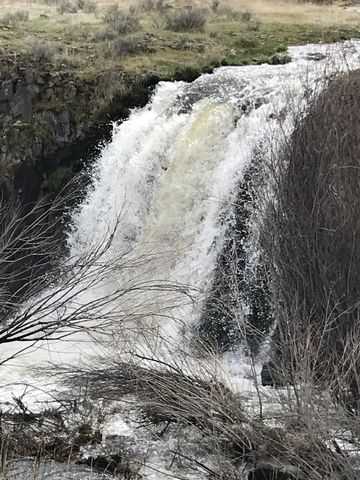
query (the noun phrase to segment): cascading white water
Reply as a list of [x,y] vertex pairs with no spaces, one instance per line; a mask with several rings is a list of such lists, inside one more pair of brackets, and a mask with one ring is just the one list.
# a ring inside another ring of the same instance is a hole
[[[123,271],[89,292],[82,292],[70,302],[80,304],[116,285],[131,284],[135,279],[150,283],[167,282],[191,286],[199,303],[192,304],[183,303],[178,292],[167,291],[165,295],[150,291],[136,297],[137,311],[147,321],[155,322],[169,336],[176,338],[179,332],[177,319],[186,324],[192,324],[198,316],[202,295],[210,283],[226,230],[226,224],[219,220],[220,213],[229,209],[236,192],[236,186],[252,157],[253,149],[269,130],[275,130],[280,127],[291,129],[291,122],[286,117],[286,105],[290,98],[295,104],[305,101],[305,89],[323,79],[325,74],[358,67],[359,43],[347,42],[340,45],[311,45],[291,48],[292,63],[276,66],[267,65],[220,68],[212,74],[204,75],[191,84],[180,82],[159,84],[150,103],[143,109],[134,110],[126,122],[114,126],[113,139],[103,150],[95,167],[93,184],[85,200],[73,217],[73,225],[68,241],[73,257],[79,255],[91,245],[102,240],[111,229],[120,211],[122,219],[106,258],[128,252],[132,259],[146,259],[130,270]],[[80,357],[95,351],[96,346],[88,340],[80,345],[78,339],[41,345],[1,367],[2,384],[25,379],[25,366],[43,364],[47,359],[59,363],[65,361],[78,362]],[[13,344],[2,349],[2,358],[11,355],[23,346]],[[123,310],[131,312],[133,297],[124,297]],[[321,52],[326,57],[319,61],[309,60],[308,53]]]

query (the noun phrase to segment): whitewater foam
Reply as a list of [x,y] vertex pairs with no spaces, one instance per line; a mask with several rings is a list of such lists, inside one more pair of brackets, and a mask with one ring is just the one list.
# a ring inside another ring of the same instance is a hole
[[[293,63],[278,66],[266,65],[220,68],[213,73],[204,75],[191,84],[180,82],[161,82],[147,107],[134,110],[127,121],[114,125],[112,141],[103,149],[94,168],[93,183],[85,199],[72,217],[72,228],[67,240],[72,258],[76,258],[110,234],[120,214],[121,221],[106,256],[108,261],[126,254],[136,267],[121,269],[90,292],[81,292],[70,301],[78,305],[119,287],[129,286],[129,293],[122,296],[123,303],[114,307],[113,343],[119,345],[115,312],[122,312],[118,324],[136,316],[157,325],[168,337],[178,338],[184,325],[192,325],[198,318],[202,301],[211,282],[218,254],[221,250],[226,232],[226,218],[236,195],[236,187],[252,157],[254,147],[266,136],[281,128],[291,131],[291,118],[287,116],[288,103],[300,104],[309,100],[309,90],[319,89],[327,74],[355,68],[358,64],[359,42],[332,45],[311,45],[289,48]],[[47,361],[77,363],[87,353],[96,353],[97,347],[87,335],[64,341],[42,343],[1,368],[1,383],[24,380],[26,366],[40,365]],[[166,285],[188,286],[191,291],[191,302],[181,288],[132,291],[130,287],[140,282],[144,285]],[[12,355],[25,345],[13,344],[2,347],[1,358]],[[309,60],[309,53],[321,53],[319,61]]]

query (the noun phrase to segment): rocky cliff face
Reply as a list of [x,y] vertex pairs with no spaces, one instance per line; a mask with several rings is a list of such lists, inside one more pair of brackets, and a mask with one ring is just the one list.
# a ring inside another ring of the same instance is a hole
[[19,194],[33,199],[42,188],[48,188],[50,179],[50,189],[56,189],[56,180],[61,183],[62,177],[71,176],[74,169],[69,158],[64,158],[71,156],[71,146],[84,139],[92,127],[104,122],[104,118],[100,115],[101,107],[111,103],[115,91],[120,89],[129,81],[121,69],[104,73],[98,76],[81,78],[68,69],[53,70],[49,64],[35,64],[28,59],[4,59],[1,60],[0,83],[0,177],[7,190],[14,190]]

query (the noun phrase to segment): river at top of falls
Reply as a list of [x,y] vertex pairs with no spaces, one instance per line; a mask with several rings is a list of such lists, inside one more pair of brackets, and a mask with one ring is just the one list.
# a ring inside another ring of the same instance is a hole
[[[265,136],[281,127],[291,131],[291,118],[286,115],[289,102],[297,105],[306,101],[310,88],[320,83],[329,74],[356,68],[359,64],[359,43],[350,41],[341,44],[294,47],[289,48],[293,61],[287,64],[220,68],[213,73],[203,75],[191,84],[180,82],[161,82],[147,107],[134,110],[127,121],[114,125],[112,141],[104,148],[94,168],[93,183],[84,201],[73,214],[71,231],[67,239],[73,259],[111,234],[115,222],[120,217],[120,222],[106,256],[109,262],[113,258],[126,258],[130,268],[123,265],[100,283],[71,297],[63,308],[70,309],[121,287],[124,292],[118,305],[104,305],[113,320],[112,342],[121,342],[121,334],[117,335],[126,319],[141,318],[144,324],[157,327],[176,343],[184,325],[191,326],[198,318],[202,298],[210,284],[218,255],[222,247],[226,230],[226,216],[236,195],[236,187],[252,157],[253,149]],[[42,365],[46,362],[77,364],[89,354],[103,353],[109,339],[98,344],[83,332],[65,340],[45,342],[36,345],[2,366],[0,375],[2,384],[25,383],[28,367]],[[1,346],[1,356],[4,360],[25,346],[14,343]],[[311,53],[322,53],[325,57],[320,61],[308,60]],[[190,301],[183,293],[181,286],[189,286],[192,292]],[[180,288],[161,288],[173,284]],[[155,284],[156,289],[146,287]]]

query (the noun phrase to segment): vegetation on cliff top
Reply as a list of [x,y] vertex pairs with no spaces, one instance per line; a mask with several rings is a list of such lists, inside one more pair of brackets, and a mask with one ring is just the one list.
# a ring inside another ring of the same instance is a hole
[[5,1],[0,20],[0,44],[2,53],[15,58],[24,55],[36,61],[53,64],[55,68],[67,68],[87,77],[121,65],[128,72],[134,74],[154,74],[164,79],[173,77],[185,66],[191,69],[192,75],[221,64],[237,65],[270,62],[280,63],[288,60],[284,53],[288,45],[315,42],[329,42],[359,36],[359,12],[345,9],[341,5],[287,4],[224,0],[209,0],[196,4],[183,1],[167,0],[126,0],[119,2],[107,0],[36,0],[32,2],[21,0],[10,2]]

